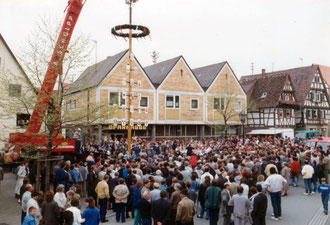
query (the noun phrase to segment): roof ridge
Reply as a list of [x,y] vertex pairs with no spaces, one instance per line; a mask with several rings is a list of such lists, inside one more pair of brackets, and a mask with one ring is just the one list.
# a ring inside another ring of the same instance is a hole
[[182,55],[179,56],[175,57],[174,57],[160,62],[152,64],[148,66],[145,66],[144,69],[146,68],[150,68],[154,66],[161,65],[159,64],[164,63],[178,58],[178,59],[182,57]]
[[219,65],[220,64],[224,64],[228,62],[226,61],[222,61],[222,62],[211,64],[205,66],[201,66],[193,69],[191,70],[194,70],[207,67],[212,66]]
[[313,65],[298,67],[296,67],[288,69],[281,70],[269,72],[264,74],[261,73],[261,74],[246,75],[241,77],[241,79],[245,79],[245,77],[260,76],[267,75],[267,76],[279,74],[277,73],[289,73],[291,71],[299,69],[303,69],[310,68],[316,66],[316,67],[320,66],[316,64],[311,64]]
[[279,77],[283,77],[290,76],[290,74],[289,73],[275,74],[269,74],[265,73],[267,74],[252,75],[244,76],[241,77],[241,81],[242,83],[246,82],[250,82],[256,80],[263,79],[267,79]]

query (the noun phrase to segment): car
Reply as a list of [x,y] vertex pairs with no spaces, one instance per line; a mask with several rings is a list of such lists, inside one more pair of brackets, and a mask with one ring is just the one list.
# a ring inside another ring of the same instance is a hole
[[311,148],[311,150],[314,150],[316,147],[321,146],[323,151],[326,151],[328,145],[330,145],[330,137],[319,137],[317,138],[308,140],[306,144],[307,146]]

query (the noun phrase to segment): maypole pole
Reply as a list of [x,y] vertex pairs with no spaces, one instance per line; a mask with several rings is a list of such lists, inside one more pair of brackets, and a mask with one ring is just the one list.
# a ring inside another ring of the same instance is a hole
[[[128,143],[127,150],[127,154],[130,155],[131,155],[131,149],[132,133],[132,129],[130,121],[132,116],[131,113],[130,106],[131,108],[131,98],[132,86],[129,82],[128,89],[128,116],[127,121],[128,119],[127,142]],[[132,0],[130,0],[128,1],[129,7],[129,28],[130,26],[129,33],[129,73],[129,77],[128,81],[131,82],[132,74],[132,28],[131,30],[132,22]]]
[[[132,123],[134,126],[134,122],[132,119],[132,112],[134,112],[134,106],[131,101],[136,97],[132,92],[132,88],[134,84],[133,73],[134,69],[133,68],[133,63],[132,42],[132,38],[140,38],[148,36],[150,32],[148,28],[140,25],[132,25],[132,4],[137,2],[139,0],[126,0],[126,2],[129,6],[129,24],[118,25],[111,29],[111,33],[116,36],[125,38],[129,37],[129,59],[128,82],[128,92],[125,96],[126,100],[128,97],[128,108],[125,107],[125,111],[128,110],[127,117],[127,155],[131,155],[132,130]],[[124,33],[123,30],[127,30],[125,29],[129,29],[129,33]],[[148,123],[146,119],[145,123],[146,127]],[[127,85],[125,81],[123,85]],[[139,113],[141,110],[139,108]],[[134,29],[134,34],[133,32]]]

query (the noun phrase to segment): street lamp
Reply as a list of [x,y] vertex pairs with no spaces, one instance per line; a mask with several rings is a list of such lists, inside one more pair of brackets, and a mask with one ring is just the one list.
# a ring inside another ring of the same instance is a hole
[[242,138],[243,144],[244,146],[244,127],[247,116],[248,115],[244,113],[240,113],[239,116],[240,120],[242,124],[242,129],[243,129],[242,134],[243,140]]

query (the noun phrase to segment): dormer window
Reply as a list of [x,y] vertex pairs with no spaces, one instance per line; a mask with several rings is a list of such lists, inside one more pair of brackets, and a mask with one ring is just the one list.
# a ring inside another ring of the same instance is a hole
[[261,96],[261,99],[265,99],[267,96],[267,92],[263,92]]

